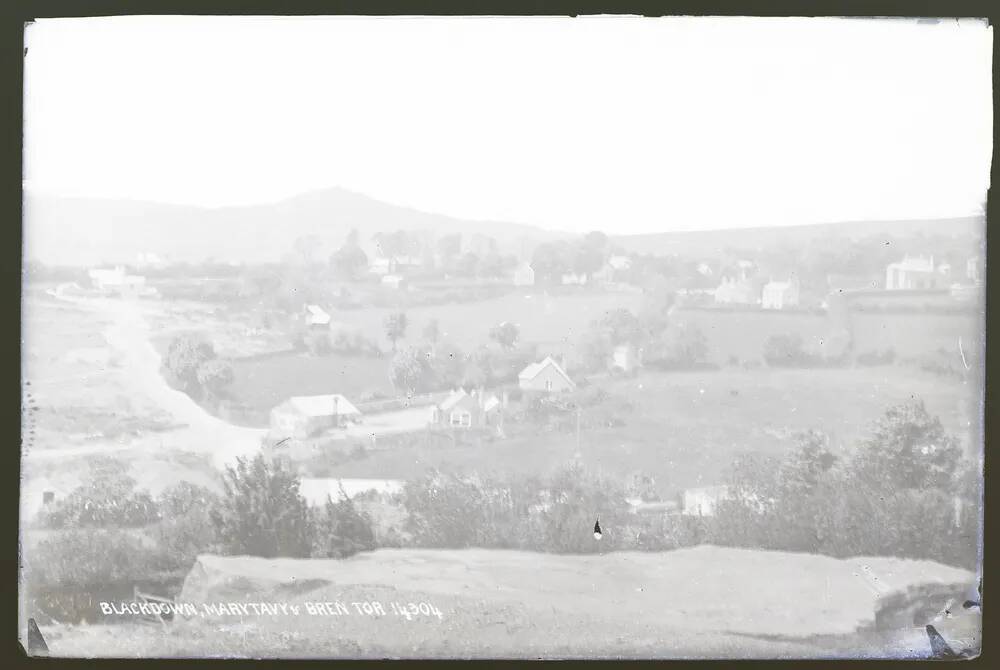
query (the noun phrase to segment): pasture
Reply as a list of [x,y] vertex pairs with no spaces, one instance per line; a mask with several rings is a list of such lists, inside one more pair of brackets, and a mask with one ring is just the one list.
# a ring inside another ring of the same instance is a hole
[[924,400],[930,412],[940,417],[947,430],[961,439],[969,435],[967,409],[972,391],[961,383],[900,366],[874,368],[803,370],[752,370],[726,369],[717,371],[655,373],[647,371],[634,379],[597,382],[616,399],[631,402],[632,410],[622,413],[623,426],[581,431],[579,450],[574,431],[541,432],[468,447],[415,439],[412,446],[369,452],[365,458],[338,462],[328,476],[359,478],[378,477],[407,479],[433,468],[458,473],[479,472],[530,476],[552,471],[574,462],[614,478],[629,479],[636,471],[654,476],[660,496],[671,496],[685,488],[720,483],[734,457],[743,451],[781,455],[794,446],[796,432],[812,428],[829,434],[835,452],[844,454],[867,434],[869,426],[891,405],[918,398]]
[[891,348],[900,356],[918,356],[943,348],[956,351],[958,336],[966,347],[983,334],[983,316],[973,311],[950,314],[913,312],[902,313],[851,312],[847,321],[839,321],[826,314],[753,310],[709,310],[679,309],[673,315],[673,321],[695,324],[707,337],[709,360],[723,366],[732,355],[742,361],[761,360],[764,343],[770,336],[798,333],[807,344],[819,345],[847,326],[853,335],[855,351],[859,353],[881,351]]

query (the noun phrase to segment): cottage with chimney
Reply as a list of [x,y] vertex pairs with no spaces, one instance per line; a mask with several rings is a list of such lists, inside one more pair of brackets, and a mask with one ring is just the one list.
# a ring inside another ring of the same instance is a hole
[[358,422],[362,413],[342,395],[338,394],[325,395],[292,397],[271,410],[270,417],[270,427],[273,435],[303,439],[315,436],[327,430],[338,427],[343,427],[350,422]]

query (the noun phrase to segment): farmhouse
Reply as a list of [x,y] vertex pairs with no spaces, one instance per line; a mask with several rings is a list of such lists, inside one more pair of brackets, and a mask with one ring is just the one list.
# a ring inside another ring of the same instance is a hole
[[142,293],[145,286],[146,278],[140,275],[127,275],[123,266],[117,266],[111,269],[98,268],[89,270],[88,273],[95,289],[106,293],[110,292],[127,293]]
[[977,257],[970,257],[966,263],[966,275],[969,280],[976,284],[982,283],[983,277],[982,258]]
[[306,310],[306,324],[308,328],[318,330],[324,330],[329,328],[331,320],[330,315],[320,307],[316,305],[307,305]]
[[455,390],[444,400],[432,409],[431,418],[431,424],[439,426],[449,426],[459,428],[474,428],[497,425],[501,404],[500,400],[495,394],[475,391],[468,393],[463,389]]
[[361,416],[361,412],[343,396],[338,394],[316,396],[300,396],[290,398],[272,410],[270,416],[270,426],[273,434],[302,439],[313,436],[328,429],[345,425],[348,421],[358,421]]
[[719,502],[730,499],[730,494],[727,486],[722,485],[687,489],[682,493],[682,514],[693,516],[714,516]]
[[405,284],[405,280],[402,276],[395,274],[389,274],[382,277],[381,282],[384,287],[398,290]]
[[950,273],[950,267],[946,265],[935,266],[933,256],[926,259],[922,256],[916,257],[905,256],[902,261],[894,263],[888,265],[886,271],[886,290],[913,290],[934,289],[943,287]]
[[531,265],[527,263],[522,263],[514,269],[512,277],[513,283],[516,286],[530,286],[535,284],[535,274]]
[[593,278],[597,281],[604,283],[611,283],[615,281],[619,271],[627,271],[631,266],[631,258],[621,255],[611,255],[601,269],[593,274]]
[[522,390],[552,393],[576,389],[576,385],[559,364],[550,356],[539,362],[530,364],[521,371],[518,378],[519,386]]
[[608,363],[609,370],[622,372],[627,374],[632,372],[641,366],[640,353],[632,344],[623,344],[615,347]]
[[380,276],[384,276],[390,274],[394,269],[394,264],[391,259],[380,257],[373,257],[369,263],[369,273]]
[[788,281],[782,282],[770,281],[763,287],[761,303],[763,309],[774,309],[779,310],[789,307],[793,307],[799,305],[800,289],[798,277],[793,273]]
[[568,273],[561,276],[561,283],[564,285],[585,285],[587,282],[587,275],[582,273]]

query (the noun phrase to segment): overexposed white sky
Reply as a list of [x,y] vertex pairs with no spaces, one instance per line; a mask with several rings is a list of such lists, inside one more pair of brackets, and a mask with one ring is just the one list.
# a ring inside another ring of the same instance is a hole
[[589,17],[585,18],[118,17],[38,20],[25,33],[25,185],[34,192],[219,206],[274,201],[309,190],[339,185],[388,202],[466,218],[507,220],[557,229],[619,233],[877,219],[944,217],[982,213],[992,151],[991,30],[984,21],[946,20],[934,25],[898,20]]

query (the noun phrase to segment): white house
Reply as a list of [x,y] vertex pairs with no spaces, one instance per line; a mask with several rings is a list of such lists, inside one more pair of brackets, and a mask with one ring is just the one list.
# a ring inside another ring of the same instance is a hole
[[719,502],[730,499],[729,487],[722,485],[687,489],[683,492],[682,509],[682,514],[693,516],[714,516]]
[[561,276],[561,283],[564,285],[585,285],[587,282],[587,275],[583,273],[568,273]]
[[889,264],[886,270],[886,290],[915,290],[939,288],[945,285],[951,268],[944,264],[936,267],[933,257],[925,258],[921,256],[915,257],[905,256],[902,261]]
[[620,255],[613,255],[608,258],[608,265],[615,270],[628,270],[631,266],[631,260],[628,256]]
[[329,328],[331,321],[331,317],[327,312],[317,305],[307,305],[306,310],[307,312],[305,321],[307,326],[311,329],[325,329]]
[[111,269],[98,268],[89,270],[88,273],[95,289],[105,293],[114,292],[121,294],[143,294],[154,293],[155,289],[145,289],[146,277],[141,275],[127,275],[123,266],[117,266]]
[[344,425],[350,421],[360,420],[361,412],[342,395],[338,394],[327,395],[291,397],[273,409],[270,415],[270,428],[275,435],[289,436],[302,439],[313,436],[328,429]]
[[402,276],[394,274],[387,274],[380,279],[383,286],[393,289],[400,289],[405,280]]
[[764,285],[762,292],[761,305],[763,309],[774,309],[779,310],[789,307],[793,307],[799,305],[800,291],[800,287],[797,275],[793,273],[788,280],[783,282],[771,281]]
[[629,344],[623,344],[615,347],[609,361],[609,369],[616,370],[626,373],[630,373],[637,369],[641,364],[639,353],[635,347]]
[[576,385],[561,366],[550,356],[539,362],[528,365],[520,373],[518,379],[520,388],[524,390],[546,392],[550,393],[566,391],[575,389]]
[[982,259],[978,257],[970,257],[966,263],[966,275],[969,280],[977,284],[983,281]]
[[380,276],[384,276],[390,274],[394,268],[394,264],[391,259],[380,257],[372,257],[369,263],[369,273]]
[[516,286],[530,286],[535,284],[535,274],[531,265],[525,262],[520,264],[514,269],[512,277],[513,283]]
[[433,408],[431,413],[430,422],[435,425],[463,428],[481,427],[495,424],[501,407],[500,399],[493,393],[473,391],[469,393],[462,388],[454,391],[444,400]]

